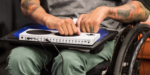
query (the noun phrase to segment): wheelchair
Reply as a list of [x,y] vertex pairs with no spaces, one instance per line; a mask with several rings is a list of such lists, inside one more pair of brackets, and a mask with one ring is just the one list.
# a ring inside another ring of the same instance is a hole
[[[135,75],[139,75],[140,67],[140,65],[141,59],[138,59],[137,56],[141,48],[141,47],[146,39],[150,37],[150,26],[146,24],[142,23],[144,24],[136,24],[134,27],[131,25],[126,26],[122,32],[118,37],[114,48],[114,52],[112,56],[112,59],[109,61],[104,61],[104,62],[99,64],[95,67],[89,71],[88,71],[86,75]],[[104,70],[108,71],[104,74],[102,73],[104,72],[106,72],[102,70]],[[142,33],[143,37],[139,37]]]

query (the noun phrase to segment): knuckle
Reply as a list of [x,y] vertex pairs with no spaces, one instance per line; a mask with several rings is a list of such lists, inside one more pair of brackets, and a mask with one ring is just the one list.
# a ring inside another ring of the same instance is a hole
[[87,20],[86,23],[88,25],[92,24],[91,23],[91,21]]
[[99,20],[94,20],[93,22],[97,24],[99,23]]
[[63,24],[65,23],[65,20],[61,20],[60,23]]
[[58,27],[60,27],[62,24],[62,22],[57,22],[56,25]]
[[73,19],[69,18],[66,20],[70,21]]
[[86,20],[83,20],[82,23],[83,25],[87,24]]
[[72,19],[69,18],[65,20],[67,23],[72,22]]
[[61,22],[57,22],[56,24],[57,26],[61,25]]

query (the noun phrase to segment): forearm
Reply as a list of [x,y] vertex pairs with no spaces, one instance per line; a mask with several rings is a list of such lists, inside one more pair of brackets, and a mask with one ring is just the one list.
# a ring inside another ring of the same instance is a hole
[[40,5],[40,1],[38,0],[22,0],[21,3],[21,8],[23,15],[27,17],[40,24],[45,25],[45,19],[44,18],[49,16],[49,17],[53,16],[52,17],[54,16],[50,15],[47,13],[45,11]]
[[146,7],[145,8],[143,4],[137,1],[133,1],[131,2],[126,4],[122,6],[116,7],[109,7],[109,11],[108,16],[109,17],[118,21],[122,22],[126,22],[141,21],[146,21],[150,13],[150,12]]

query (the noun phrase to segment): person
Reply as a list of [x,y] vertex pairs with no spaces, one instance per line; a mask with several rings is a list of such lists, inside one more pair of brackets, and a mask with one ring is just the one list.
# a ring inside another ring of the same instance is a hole
[[[140,21],[146,21],[150,13],[149,11],[150,9],[150,2],[147,0],[129,1],[131,0],[106,0],[108,1],[102,0],[40,0],[21,0],[21,8],[23,15],[29,18],[35,22],[42,25],[46,25],[48,29],[57,29],[61,35],[72,35],[76,33],[80,35],[81,30],[83,32],[91,33],[90,32],[96,33],[99,29],[99,28],[112,29],[118,31],[119,31],[123,28],[122,23],[122,22],[126,23]],[[52,75],[63,75],[62,71],[63,73],[64,71],[64,75],[86,75],[86,72],[97,65],[98,64],[106,60],[108,61],[110,60],[112,55],[115,42],[115,40],[110,40],[112,41],[107,41],[104,45],[104,47],[101,52],[94,54],[77,50],[65,49],[61,51],[64,60],[62,62],[61,55],[59,54],[53,59],[53,55],[52,51],[55,50],[52,48],[47,51],[47,61],[45,61],[46,54],[45,54],[43,49],[39,47],[31,46],[25,46],[17,47],[13,49],[8,57],[8,64],[6,68],[10,75],[40,75],[40,71],[51,61],[53,61],[52,71]],[[76,17],[78,18],[77,22],[77,26],[75,25],[73,21],[70,17]]]

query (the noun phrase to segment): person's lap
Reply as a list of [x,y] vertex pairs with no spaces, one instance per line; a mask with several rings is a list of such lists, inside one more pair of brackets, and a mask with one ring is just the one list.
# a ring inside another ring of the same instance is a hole
[[[46,55],[42,48],[34,47],[17,47],[11,51],[11,53],[8,58],[8,65],[6,69],[11,75],[40,75],[41,68],[42,70],[44,66],[44,63],[47,64],[51,61],[52,61],[53,53],[49,52],[52,50],[47,51],[48,56],[47,61],[48,62],[45,62],[46,58]],[[85,75],[87,71],[94,67],[95,66],[99,63],[104,61],[105,60],[110,60],[111,56],[113,52],[114,44],[115,41],[108,41],[110,42],[106,42],[104,46],[105,46],[103,50],[99,53],[95,54],[93,54],[86,52],[76,50],[72,50],[66,49],[67,50],[62,50],[61,54],[62,54],[64,60],[63,61],[64,62],[63,66],[63,70],[65,74],[66,75]],[[62,74],[62,59],[60,55],[59,55],[55,57],[54,62],[52,68],[52,74],[55,75],[60,75]]]
[[47,62],[45,63],[46,58],[46,56],[44,52],[43,52],[41,48],[36,47],[32,47],[23,46],[19,47],[13,49],[8,57],[8,67],[7,65],[6,70],[12,75],[38,75],[40,74],[40,70],[43,68],[44,64],[44,63],[47,64],[51,59],[50,56],[51,58],[51,53],[48,53],[48,55]]

